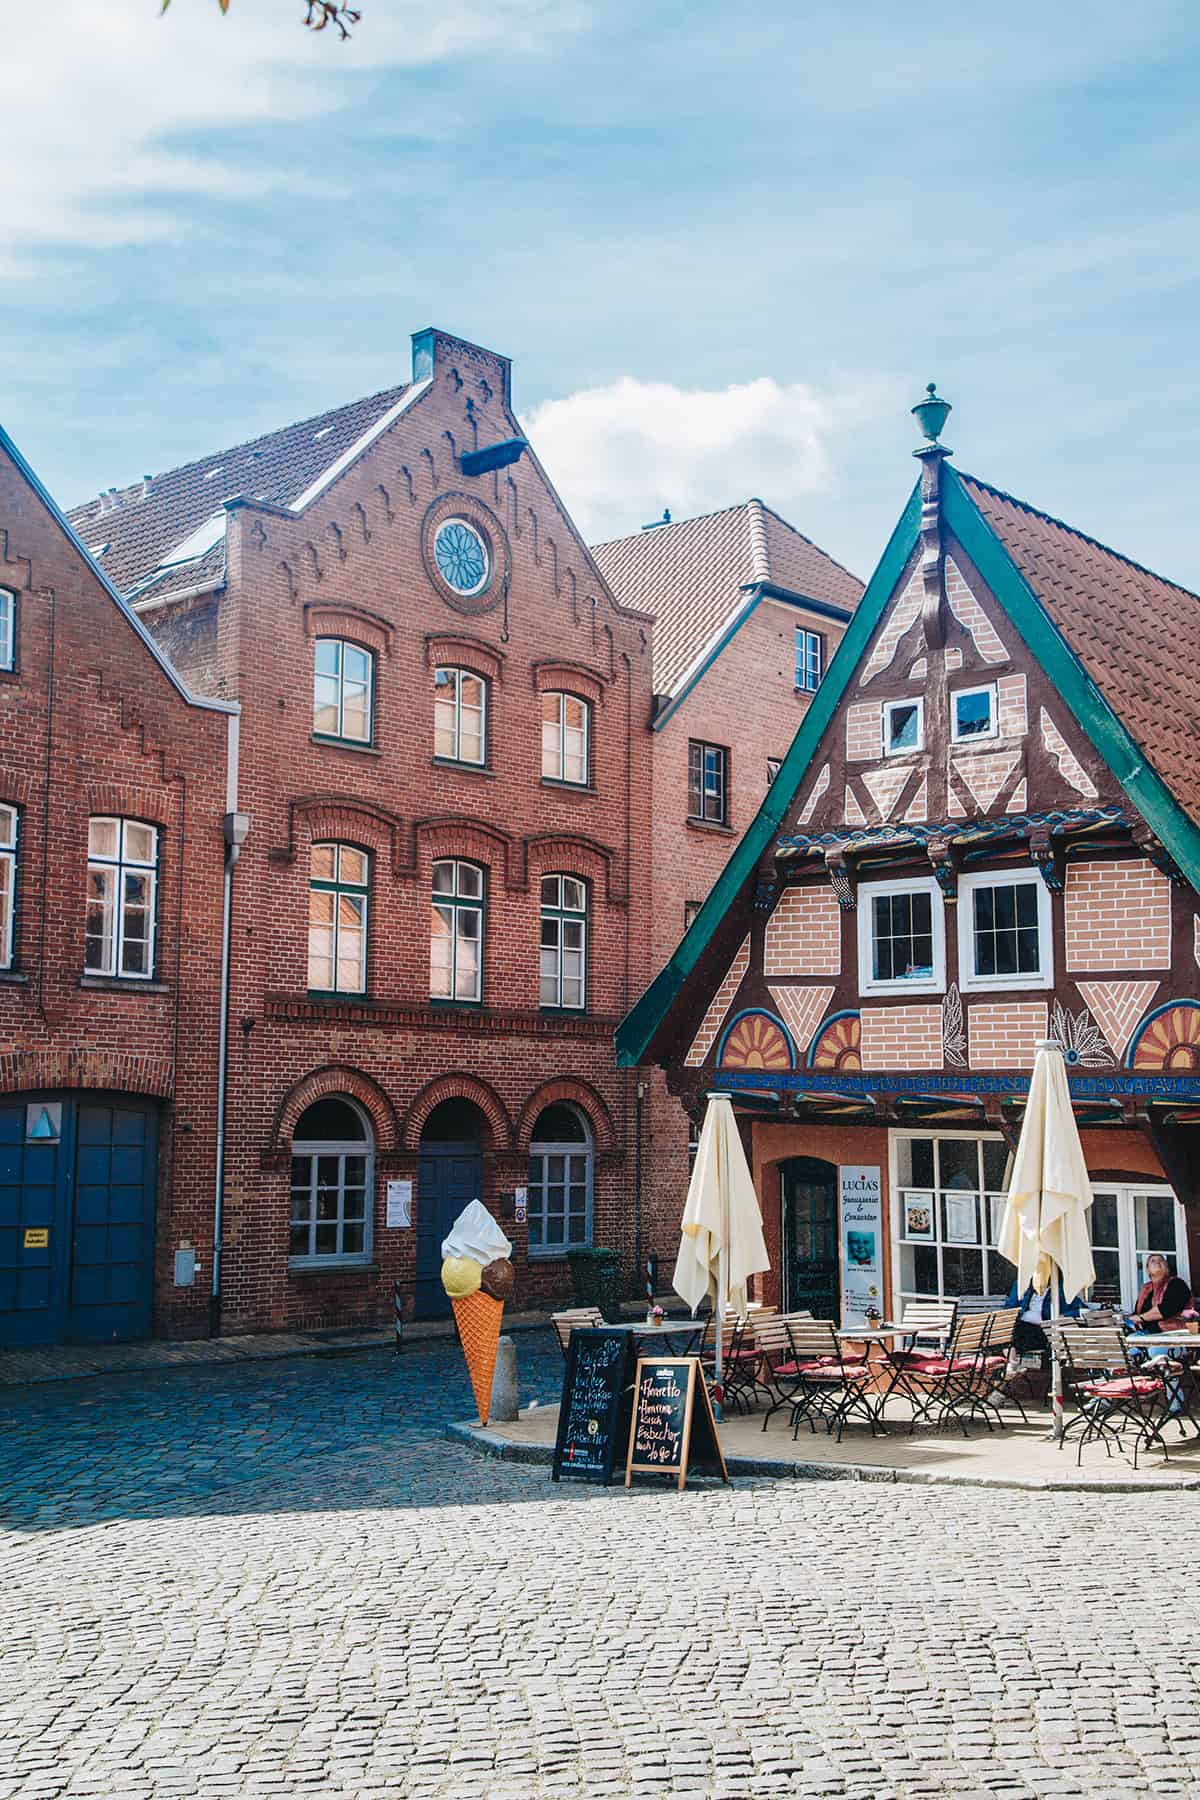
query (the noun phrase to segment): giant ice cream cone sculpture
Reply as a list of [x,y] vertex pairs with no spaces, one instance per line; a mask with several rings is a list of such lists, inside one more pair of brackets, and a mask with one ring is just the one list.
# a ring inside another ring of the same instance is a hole
[[452,1305],[482,1425],[487,1425],[505,1299],[513,1284],[510,1243],[481,1202],[473,1201],[460,1216],[443,1244],[442,1281]]

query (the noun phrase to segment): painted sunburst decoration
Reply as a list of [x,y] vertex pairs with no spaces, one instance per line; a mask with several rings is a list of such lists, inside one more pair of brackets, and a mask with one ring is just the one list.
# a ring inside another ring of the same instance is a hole
[[732,1023],[722,1043],[718,1064],[722,1068],[757,1069],[767,1071],[789,1070],[793,1065],[791,1046],[785,1030],[778,1020],[765,1011],[752,1011],[744,1014]]
[[856,1071],[861,1069],[861,1026],[859,1012],[846,1012],[832,1017],[818,1034],[813,1045],[810,1060],[811,1068],[828,1071]]
[[1136,1069],[1151,1069],[1184,1074],[1200,1071],[1200,1003],[1180,1001],[1168,1005],[1151,1014],[1135,1035],[1129,1057],[1130,1066]]

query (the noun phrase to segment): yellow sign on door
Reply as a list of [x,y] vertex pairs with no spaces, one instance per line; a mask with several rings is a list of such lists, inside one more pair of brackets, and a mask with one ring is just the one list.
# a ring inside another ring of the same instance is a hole
[[49,1233],[48,1228],[27,1228],[24,1232],[24,1248],[28,1249],[48,1247]]

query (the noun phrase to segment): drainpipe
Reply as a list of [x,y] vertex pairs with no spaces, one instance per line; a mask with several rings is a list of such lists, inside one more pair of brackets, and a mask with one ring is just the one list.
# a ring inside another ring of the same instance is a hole
[[250,817],[237,809],[239,731],[240,717],[231,714],[228,723],[227,788],[223,833],[226,848],[224,867],[218,1041],[218,1079],[211,1294],[209,1309],[209,1336],[216,1337],[220,1332],[225,1153],[225,1127],[228,1059],[228,1031],[231,967],[231,919],[233,870],[250,827]]
[[645,1272],[643,1263],[643,1140],[644,1101],[646,1086],[639,1073],[635,1089],[635,1157],[634,1180],[635,1242],[635,1260],[639,1281],[644,1279]]

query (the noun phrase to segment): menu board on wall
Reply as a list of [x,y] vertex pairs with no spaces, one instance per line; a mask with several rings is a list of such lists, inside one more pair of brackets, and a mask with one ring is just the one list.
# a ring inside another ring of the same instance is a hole
[[841,1318],[843,1327],[865,1324],[868,1309],[882,1311],[883,1299],[882,1189],[881,1172],[878,1166],[841,1166],[839,1170],[839,1206],[841,1262]]

